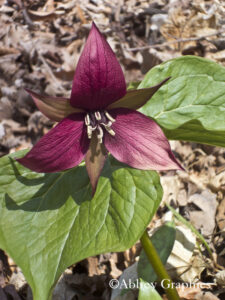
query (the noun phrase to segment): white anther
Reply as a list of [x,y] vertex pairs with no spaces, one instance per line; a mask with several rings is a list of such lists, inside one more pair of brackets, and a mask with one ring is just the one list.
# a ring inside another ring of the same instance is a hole
[[92,133],[97,127],[98,126],[93,127],[89,125],[88,127],[87,125],[87,134],[89,139],[91,139],[92,135]]
[[102,129],[99,125],[98,127],[99,135],[98,133],[97,138],[100,144],[102,143],[103,134],[104,134]]
[[111,127],[105,126],[106,131],[110,134],[110,135],[115,136],[115,133],[112,128],[111,130]]
[[87,126],[87,134],[89,139],[91,139],[92,135],[92,131],[93,131],[91,126]]
[[115,132],[114,131],[111,127],[112,123],[110,120],[107,124],[101,123],[109,134],[113,136],[115,136]]
[[112,123],[116,121],[107,111],[104,111],[104,112],[106,116]]
[[101,120],[101,115],[99,111],[95,112],[96,121],[97,119],[98,121]]
[[88,114],[85,116],[85,124],[86,126],[90,125],[90,118]]

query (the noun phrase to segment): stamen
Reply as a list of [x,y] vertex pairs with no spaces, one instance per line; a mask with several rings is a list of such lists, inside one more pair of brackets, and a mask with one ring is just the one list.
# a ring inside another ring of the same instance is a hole
[[95,112],[95,114],[96,120],[100,121],[101,119],[101,115],[99,111]]
[[90,118],[88,114],[85,116],[85,124],[86,126],[90,125]]
[[91,139],[92,135],[92,133],[97,127],[98,126],[93,127],[89,125],[88,127],[87,125],[87,134],[89,139]]
[[99,134],[97,136],[98,140],[101,145],[102,142],[103,134],[104,134],[102,129],[99,125],[97,128],[99,132]]
[[110,128],[106,127],[107,132],[111,135],[114,136],[115,136],[115,132]]
[[113,124],[109,125],[109,123],[107,124],[102,124],[106,130],[110,135],[115,136],[115,133],[114,131],[110,126]]
[[112,123],[116,121],[107,111],[104,111],[104,112],[106,116]]
[[93,131],[91,126],[87,126],[87,131],[88,139],[91,139],[92,135],[92,131]]
[[102,144],[101,143],[103,142],[104,130],[105,129],[110,135],[115,136],[115,132],[114,131],[111,127],[113,123],[113,122],[117,121],[106,111],[102,112],[103,111],[94,111],[96,112],[91,112],[87,113],[84,119],[85,123],[85,124],[87,127],[87,133],[88,139],[91,139],[92,138],[93,130],[94,132],[97,128],[97,135],[98,143]]

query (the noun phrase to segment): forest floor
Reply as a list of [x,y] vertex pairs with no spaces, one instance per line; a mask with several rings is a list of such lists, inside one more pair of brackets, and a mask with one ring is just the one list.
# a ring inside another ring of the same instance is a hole
[[[119,0],[115,1],[105,0],[10,0],[6,1],[0,0],[0,156],[30,147],[43,135],[49,131],[54,124],[39,112],[24,88],[32,89],[38,93],[59,96],[69,96],[75,68],[93,19],[104,34],[117,56],[124,71],[127,83],[141,81],[148,70],[161,62],[183,55],[195,55],[207,58],[225,66],[225,6],[223,1],[179,0]],[[216,300],[225,298],[225,253],[224,249],[225,223],[225,149],[196,143],[172,141],[171,146],[176,156],[185,167],[188,172],[161,172],[164,192],[163,200],[157,213],[149,226],[151,230],[158,228],[167,220],[171,220],[173,216],[165,204],[170,204],[179,214],[187,219],[204,237],[212,251],[213,255],[209,255],[196,236],[183,222],[175,221],[183,230],[187,240],[195,241],[196,247],[189,249],[185,242],[180,252],[174,248],[176,260],[170,259],[170,267],[177,270],[181,259],[183,265],[182,272],[172,272],[173,280],[205,283],[205,286],[191,286],[178,290],[181,299]],[[118,278],[123,272],[137,261],[140,253],[140,243],[137,243],[134,247],[122,253],[108,253],[89,258],[69,268],[62,277],[54,292],[54,300],[84,299],[89,300],[115,300],[136,299],[136,293],[131,291],[122,296],[112,295],[108,283],[111,278]],[[0,250],[0,296],[0,300],[32,299],[30,290],[20,270],[6,254]],[[162,299],[167,299],[164,294]],[[188,253],[184,259],[184,253]]]

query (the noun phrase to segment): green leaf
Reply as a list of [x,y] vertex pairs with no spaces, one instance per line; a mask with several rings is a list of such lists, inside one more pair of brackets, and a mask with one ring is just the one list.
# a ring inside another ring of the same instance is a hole
[[138,300],[162,300],[162,299],[158,293],[152,285],[147,282],[143,281],[145,280],[140,279],[140,286]]
[[[175,227],[173,222],[167,222],[166,224],[162,226],[155,232],[151,238],[151,240],[157,251],[161,259],[163,264],[165,264],[172,250],[175,241],[176,233]],[[138,277],[142,278],[146,281],[150,283],[155,281],[157,278],[157,276],[153,268],[150,264],[148,259],[144,251],[145,250],[142,250],[140,256],[137,269],[138,271]]]
[[123,251],[133,245],[140,237],[153,216],[161,201],[162,191],[158,174],[153,171],[142,171],[126,167],[112,160],[108,160],[98,184],[95,196],[91,198],[91,187],[84,164],[72,169],[61,173],[47,174],[40,174],[32,172],[16,162],[13,158],[23,156],[25,152],[18,152],[0,159],[0,248],[6,251],[21,268],[33,292],[34,300],[44,300],[51,299],[52,290],[61,273],[69,266],[87,257],[102,253],[114,251]]
[[184,56],[168,61],[157,66],[150,70],[145,77],[138,88],[146,88],[151,86],[171,75],[171,78],[151,99],[146,105],[141,108],[141,112],[154,119],[162,128],[169,139],[178,140],[185,140],[221,146],[225,147],[225,124],[224,120],[225,110],[225,68],[218,64],[209,60],[203,58],[192,56]]
[[137,82],[130,82],[127,87],[127,91],[128,90],[138,89],[136,88],[139,86],[140,82],[141,81]]

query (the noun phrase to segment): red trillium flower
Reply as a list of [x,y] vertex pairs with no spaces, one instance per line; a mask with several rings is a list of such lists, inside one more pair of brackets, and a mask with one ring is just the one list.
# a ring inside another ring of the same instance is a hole
[[52,129],[22,158],[17,160],[22,164],[33,171],[49,173],[62,171],[76,166],[84,159],[93,190],[95,190],[96,185],[108,153],[109,152],[118,160],[134,168],[146,170],[152,169],[161,170],[182,169],[171,151],[169,143],[160,127],[151,119],[135,110],[144,105],[152,96],[169,78],[153,87],[143,89],[127,91],[124,75],[115,55],[107,42],[94,23],[93,24],[75,72],[70,99],[57,97],[41,96],[27,89],[40,111],[50,119],[59,122],[56,126]]

